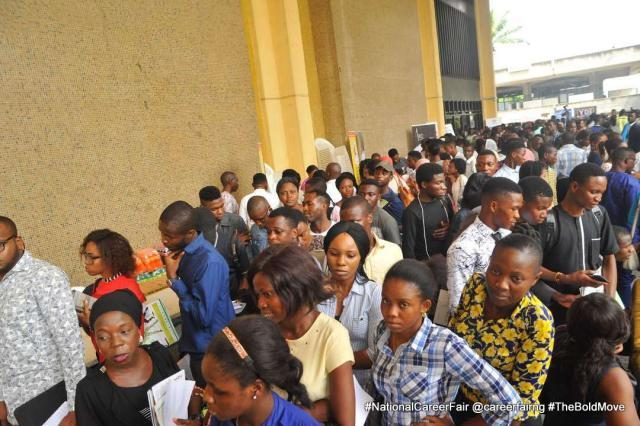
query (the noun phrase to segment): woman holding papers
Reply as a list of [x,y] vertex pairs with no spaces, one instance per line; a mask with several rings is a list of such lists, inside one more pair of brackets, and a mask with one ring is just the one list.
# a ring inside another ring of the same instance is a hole
[[128,426],[151,425],[151,417],[147,395],[147,391],[154,385],[177,372],[178,368],[167,349],[157,342],[149,346],[140,346],[143,339],[141,331],[143,316],[142,304],[130,290],[117,290],[101,297],[94,304],[90,314],[89,325],[96,338],[97,350],[104,360],[102,368],[98,371],[85,377],[77,386],[76,399],[76,413],[78,425],[107,426]]
[[[290,353],[288,346],[276,325],[267,318],[253,315],[235,319],[214,337],[203,360],[202,371],[207,384],[204,394],[204,400],[212,416],[210,426],[257,425],[274,426],[321,425],[295,403],[309,408],[312,404],[305,387],[300,381],[303,369],[301,362]],[[287,401],[271,390],[273,385],[287,393],[291,402]],[[177,420],[177,425],[188,425],[187,421]]]

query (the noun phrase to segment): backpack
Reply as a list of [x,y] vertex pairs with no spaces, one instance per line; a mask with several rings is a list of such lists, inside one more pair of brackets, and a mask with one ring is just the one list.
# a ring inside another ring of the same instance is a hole
[[[541,239],[544,243],[544,253],[546,256],[557,243],[559,239],[559,234],[557,224],[557,212],[555,207],[547,217],[546,221],[540,230],[543,235],[541,235]],[[597,225],[601,224],[603,217],[603,213],[600,206],[596,206],[590,211]]]

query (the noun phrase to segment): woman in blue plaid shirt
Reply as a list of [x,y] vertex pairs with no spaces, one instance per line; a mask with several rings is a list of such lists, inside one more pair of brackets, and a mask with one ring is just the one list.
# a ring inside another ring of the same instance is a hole
[[384,320],[378,327],[376,335],[376,344],[369,354],[373,364],[373,378],[377,391],[387,404],[401,404],[383,412],[383,425],[406,425],[423,421],[441,423],[451,422],[448,412],[472,408],[456,406],[454,402],[459,388],[462,383],[480,392],[490,406],[473,407],[489,425],[509,425],[516,415],[521,401],[518,394],[503,376],[475,353],[463,340],[448,329],[434,325],[427,316],[437,286],[430,270],[426,265],[415,260],[405,259],[392,267],[387,274],[383,286],[381,308]]

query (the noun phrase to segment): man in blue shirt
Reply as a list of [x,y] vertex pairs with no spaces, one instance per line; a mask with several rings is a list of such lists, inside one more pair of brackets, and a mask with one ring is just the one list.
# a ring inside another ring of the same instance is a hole
[[180,352],[190,354],[190,366],[197,386],[204,387],[205,383],[201,370],[201,362],[208,344],[213,337],[235,317],[229,293],[229,269],[226,261],[212,245],[197,230],[196,216],[192,207],[184,201],[176,201],[168,206],[160,215],[159,228],[163,244],[171,251],[163,258],[171,288],[178,296],[182,322],[182,334],[179,344]]

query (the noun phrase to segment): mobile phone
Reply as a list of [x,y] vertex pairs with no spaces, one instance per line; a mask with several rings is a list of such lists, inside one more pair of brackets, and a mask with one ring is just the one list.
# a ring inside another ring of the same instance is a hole
[[597,281],[605,283],[608,283],[608,280],[604,277],[600,275],[596,274],[594,274],[590,275],[591,278]]

